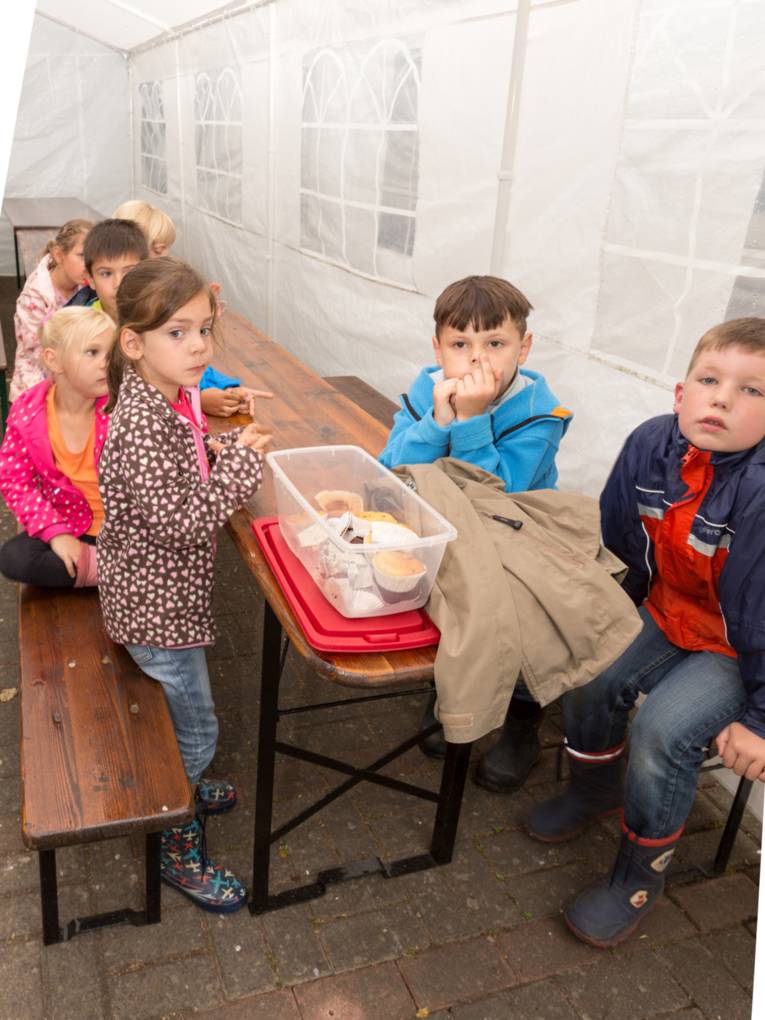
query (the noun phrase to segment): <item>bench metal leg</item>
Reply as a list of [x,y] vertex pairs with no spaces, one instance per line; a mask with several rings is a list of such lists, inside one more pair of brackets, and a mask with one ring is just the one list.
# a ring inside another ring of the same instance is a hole
[[18,243],[18,234],[15,228],[13,232],[15,258],[16,274],[16,283],[19,290],[21,289],[21,276],[20,261]]
[[447,743],[447,750],[442,773],[438,804],[431,845],[431,854],[438,864],[448,864],[452,859],[458,825],[465,782],[467,776],[472,743],[462,744]]
[[723,873],[727,867],[732,850],[753,783],[753,781],[742,777],[739,783],[718,848],[712,870],[715,875]]
[[39,862],[43,939],[45,945],[49,945],[60,941],[61,934],[59,921],[57,887],[56,862],[54,849],[39,851]]
[[281,667],[283,663],[281,645],[281,624],[267,601],[265,607],[263,633],[260,713],[257,764],[252,896],[249,906],[251,913],[260,913],[267,909],[269,894],[269,876],[276,747],[276,734],[278,718],[278,702]]
[[145,924],[153,924],[161,922],[161,893],[160,864],[161,832],[146,833],[145,845]]

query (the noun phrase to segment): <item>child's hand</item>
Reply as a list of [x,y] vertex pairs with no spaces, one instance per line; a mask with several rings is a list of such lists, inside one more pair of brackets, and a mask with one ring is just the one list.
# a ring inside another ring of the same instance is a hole
[[258,424],[252,423],[244,428],[237,438],[237,444],[249,447],[261,453],[265,451],[267,445],[273,438],[271,434],[263,434],[260,430]]
[[238,412],[240,405],[240,399],[236,392],[236,388],[222,390],[214,387],[200,391],[201,408],[205,414],[217,417],[228,417]]
[[238,395],[239,400],[238,413],[243,414],[248,414],[254,418],[255,416],[255,402],[257,398],[272,399],[274,395],[271,391],[263,391],[241,386],[230,388],[227,392]]
[[442,380],[434,385],[433,392],[433,416],[436,423],[443,427],[448,426],[454,420],[455,412],[453,401],[456,394],[458,379],[451,378]]
[[75,578],[76,574],[76,569],[81,550],[81,543],[77,538],[70,534],[59,534],[51,539],[50,546],[53,551],[63,562],[70,577]]
[[454,403],[457,421],[463,421],[484,413],[491,402],[496,398],[501,378],[501,372],[495,373],[486,354],[481,354],[478,367],[458,381]]
[[717,748],[725,766],[732,769],[736,774],[751,780],[759,780],[765,782],[765,740],[738,722],[734,722],[723,729],[716,737]]

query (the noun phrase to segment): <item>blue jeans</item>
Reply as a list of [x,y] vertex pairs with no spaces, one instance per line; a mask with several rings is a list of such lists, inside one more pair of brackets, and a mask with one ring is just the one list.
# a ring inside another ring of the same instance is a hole
[[211,692],[204,648],[167,649],[144,645],[125,645],[126,649],[142,671],[162,684],[167,700],[179,747],[189,781],[193,786],[197,783],[214,756],[218,733],[218,724]]
[[746,705],[745,691],[736,660],[714,652],[689,652],[671,643],[644,608],[639,609],[644,629],[614,664],[588,684],[566,693],[562,699],[565,733],[570,747],[583,752],[605,751],[622,743],[626,737],[630,711],[640,693],[647,695],[632,725],[624,803],[625,824],[641,838],[665,839],[682,827],[693,805],[699,767],[706,756],[706,747],[725,726],[740,718]]

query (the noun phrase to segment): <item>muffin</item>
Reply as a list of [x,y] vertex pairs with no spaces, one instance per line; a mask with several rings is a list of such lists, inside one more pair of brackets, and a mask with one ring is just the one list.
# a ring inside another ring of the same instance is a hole
[[374,577],[382,596],[386,602],[395,602],[414,599],[420,594],[420,586],[427,573],[427,567],[419,560],[409,553],[399,550],[387,550],[377,553],[372,560]]
[[329,517],[337,516],[349,511],[357,515],[363,512],[364,508],[362,497],[357,493],[345,490],[323,490],[315,494],[314,499],[322,511]]

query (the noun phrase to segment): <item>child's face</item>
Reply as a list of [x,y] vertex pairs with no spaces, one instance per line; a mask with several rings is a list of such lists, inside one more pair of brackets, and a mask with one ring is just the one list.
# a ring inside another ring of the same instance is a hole
[[140,255],[136,253],[127,253],[113,258],[97,257],[91,267],[90,281],[97,294],[103,309],[110,317],[117,321],[116,295],[120,284],[125,275],[141,261]]
[[679,428],[685,438],[699,449],[717,452],[738,452],[752,448],[765,438],[765,356],[735,346],[719,350],[707,350],[701,354],[684,382],[676,384],[674,409],[678,416]]
[[201,291],[176,311],[166,323],[154,330],[138,335],[127,329],[123,330],[120,340],[124,354],[135,362],[140,375],[173,402],[177,400],[179,387],[192,387],[198,384],[213,355],[212,336],[213,315],[206,291]]
[[171,250],[171,245],[159,241],[155,241],[151,243],[149,250],[149,258],[158,258],[170,254]]
[[[113,342],[113,330],[107,329],[90,341],[82,349],[69,349],[62,355],[55,354],[50,364],[57,383],[67,385],[81,396],[92,399],[104,396],[107,392],[107,366],[109,353]],[[49,355],[54,352],[46,351]]]
[[508,317],[500,326],[491,330],[475,331],[471,323],[462,332],[450,326],[441,327],[440,338],[433,336],[433,347],[438,364],[442,367],[445,379],[462,378],[479,367],[481,353],[486,353],[496,377],[501,373],[498,396],[504,392],[512,381],[519,366],[526,361],[532,342],[532,334],[527,333],[523,337],[512,319]]
[[81,234],[77,239],[73,247],[66,253],[58,246],[54,247],[52,255],[56,263],[56,267],[61,277],[64,285],[70,288],[81,286],[87,277],[83,254],[85,234]]

